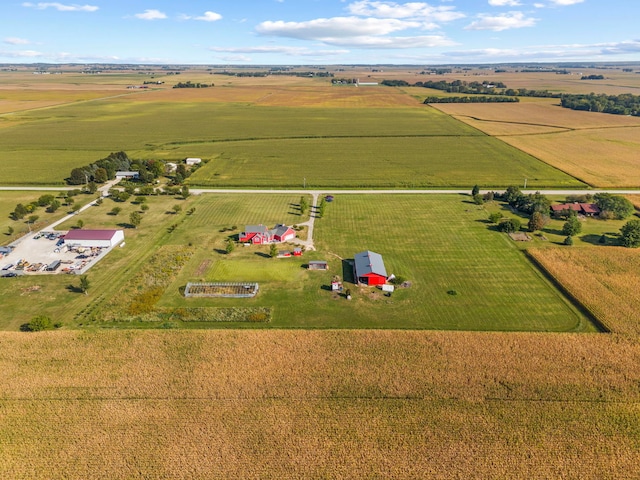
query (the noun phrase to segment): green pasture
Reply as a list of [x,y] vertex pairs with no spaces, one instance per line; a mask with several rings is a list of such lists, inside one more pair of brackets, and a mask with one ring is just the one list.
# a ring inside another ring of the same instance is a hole
[[157,158],[174,161],[193,156],[213,160],[190,180],[192,185],[215,186],[299,186],[306,176],[310,185],[330,187],[432,187],[465,186],[472,183],[500,186],[522,182],[525,177],[533,187],[575,187],[583,185],[571,177],[430,107],[418,105],[414,108],[329,108],[259,107],[243,104],[156,102],[137,101],[135,94],[120,97],[1,116],[0,143],[3,184],[61,184],[72,168],[90,163],[116,151],[125,151],[133,158]]

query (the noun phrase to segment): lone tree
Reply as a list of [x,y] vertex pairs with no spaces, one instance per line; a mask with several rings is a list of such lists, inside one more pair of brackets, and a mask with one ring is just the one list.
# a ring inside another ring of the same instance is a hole
[[503,217],[502,213],[498,212],[494,212],[489,215],[489,220],[491,223],[498,224]]
[[471,193],[472,196],[478,195],[480,190],[479,186],[477,184],[473,186]]
[[172,209],[175,215],[181,212],[182,211],[182,207],[180,205],[176,204],[172,207]]
[[278,250],[276,244],[272,243],[270,247],[270,256],[273,258],[277,257],[278,253]]
[[562,233],[568,236],[574,236],[580,233],[582,228],[582,225],[579,219],[575,216],[570,216],[563,226]]
[[235,244],[232,239],[228,239],[227,242],[225,249],[225,250],[227,254],[231,254],[234,250],[235,248]]
[[24,330],[33,332],[38,331],[48,330],[54,328],[51,319],[47,316],[43,315],[39,315],[32,318],[30,322],[23,326]]
[[137,228],[140,224],[142,220],[142,217],[140,213],[136,211],[135,211],[130,214],[129,221],[129,223],[135,228]]
[[190,195],[189,187],[187,185],[183,185],[181,189],[181,195],[183,199],[187,199]]
[[543,229],[546,223],[546,217],[541,213],[537,211],[534,211],[529,220],[528,225],[529,231],[533,232],[538,231]]
[[306,198],[305,196],[301,196],[299,204],[301,214],[303,214],[307,211],[308,207],[308,203]]
[[519,219],[512,218],[510,219],[506,219],[500,222],[498,227],[500,231],[507,233],[511,233],[519,231],[521,227],[521,223]]
[[80,282],[79,287],[80,291],[86,295],[88,295],[88,290],[90,286],[90,283],[87,276],[86,275],[82,275],[81,277],[80,275]]
[[573,241],[573,237],[570,235],[564,239],[563,244],[568,246],[572,246],[574,242]]
[[621,237],[622,243],[625,247],[629,247],[634,248],[640,247],[640,220],[636,219],[632,219],[625,224],[621,229]]

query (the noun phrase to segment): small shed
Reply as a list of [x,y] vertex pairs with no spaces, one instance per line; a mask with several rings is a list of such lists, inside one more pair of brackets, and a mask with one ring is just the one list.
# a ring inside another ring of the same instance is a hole
[[302,256],[303,252],[302,253],[302,248],[298,247],[297,247],[295,249],[294,247],[293,254],[295,256]]
[[318,260],[308,261],[308,269],[311,270],[324,270],[324,271],[328,270],[328,262],[326,261]]

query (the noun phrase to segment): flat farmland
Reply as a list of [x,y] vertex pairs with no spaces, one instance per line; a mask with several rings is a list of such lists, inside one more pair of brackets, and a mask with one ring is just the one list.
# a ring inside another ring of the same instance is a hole
[[599,318],[610,329],[616,332],[637,336],[640,332],[638,321],[640,309],[640,283],[637,275],[640,270],[640,255],[637,250],[614,246],[594,249],[531,249],[530,254],[574,296]]
[[[575,187],[581,185],[576,180],[503,143],[489,137],[473,135],[466,137],[463,142],[456,136],[414,137],[392,137],[267,140],[216,143],[209,146],[199,145],[196,151],[213,160],[189,179],[190,185],[208,187],[302,187],[304,178],[309,188],[421,188],[466,187],[471,177],[477,184],[505,187],[511,184],[520,184],[526,177],[530,187],[560,186]],[[190,147],[180,147],[177,151],[188,153]]]
[[15,479],[40,477],[125,479],[135,475],[151,478],[535,478],[634,478],[640,475],[640,398],[637,387],[640,377],[640,348],[636,340],[616,335],[574,335],[385,331],[234,331],[145,331],[10,333],[0,333],[0,442],[0,477]]
[[594,187],[636,187],[640,185],[639,162],[637,154],[640,144],[640,118],[589,112],[580,112],[562,108],[549,101],[507,105],[437,105],[439,109],[497,138]]
[[[594,331],[594,327],[563,298],[533,267],[505,236],[487,229],[484,210],[463,201],[465,197],[377,196],[374,203],[369,196],[342,196],[330,206],[325,217],[316,221],[316,252],[309,252],[301,259],[268,259],[268,247],[238,247],[230,256],[223,253],[225,239],[233,232],[219,232],[220,227],[240,223],[232,212],[239,206],[248,211],[271,204],[279,197],[244,198],[233,195],[208,195],[196,200],[196,213],[186,219],[170,241],[180,245],[186,241],[201,246],[167,289],[158,305],[171,308],[198,307],[264,307],[273,309],[272,323],[266,325],[242,324],[218,325],[222,327],[390,328],[476,330],[587,331]],[[346,282],[345,288],[351,288],[355,299],[348,301],[327,290],[333,275],[351,279],[351,268],[347,263],[356,253],[368,249],[379,252],[384,256],[388,272],[405,277],[413,285],[386,297],[376,288],[358,287]],[[262,286],[259,295],[252,299],[184,299],[178,292],[189,281],[257,281]],[[324,259],[330,262],[330,272],[310,272],[302,266],[311,259]],[[243,216],[252,223],[268,216]],[[295,217],[284,220],[296,222]]]
[[469,179],[489,185],[504,186],[528,177],[531,187],[576,187],[582,184],[563,173],[430,107],[419,105],[409,108],[348,108],[274,107],[210,103],[154,103],[135,101],[139,94],[24,113],[4,117],[11,125],[0,130],[0,146],[13,161],[8,163],[2,182],[9,185],[25,182],[21,160],[29,161],[34,171],[32,182],[59,184],[72,168],[100,159],[112,152],[122,150],[135,158],[158,158],[175,161],[192,155],[214,160],[191,179],[192,185],[239,186],[300,186],[308,168],[309,183],[318,186],[467,186]]

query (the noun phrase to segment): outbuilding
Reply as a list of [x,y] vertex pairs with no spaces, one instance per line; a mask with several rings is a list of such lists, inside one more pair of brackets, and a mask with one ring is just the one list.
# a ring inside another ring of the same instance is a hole
[[370,251],[366,251],[358,253],[354,256],[355,264],[355,275],[357,283],[362,283],[368,285],[382,285],[386,283],[387,278],[387,274],[382,257],[380,254]]
[[201,158],[196,158],[190,157],[192,158],[186,158],[185,161],[186,165],[191,166],[199,164],[202,162]]
[[116,179],[138,179],[139,177],[139,172],[137,171],[117,171],[115,174]]
[[116,246],[124,241],[124,234],[123,230],[91,230],[77,229],[69,231],[63,238],[64,242],[67,246],[78,246],[88,248],[95,247],[108,248]]
[[327,261],[317,260],[313,260],[308,262],[308,269],[311,270],[328,270],[328,263]]

